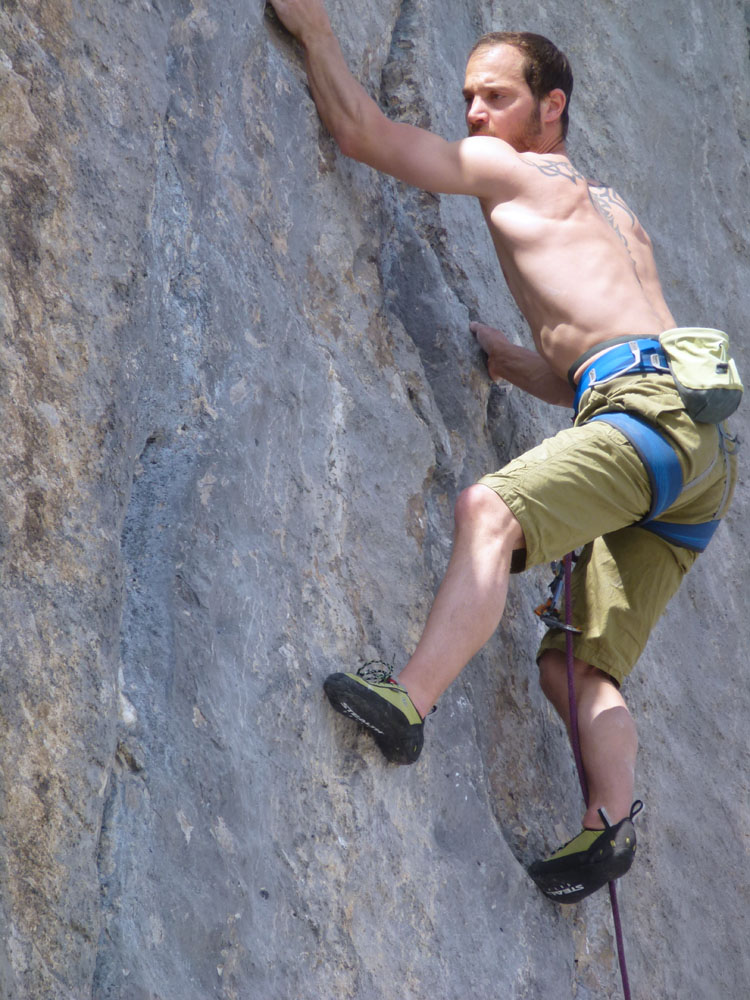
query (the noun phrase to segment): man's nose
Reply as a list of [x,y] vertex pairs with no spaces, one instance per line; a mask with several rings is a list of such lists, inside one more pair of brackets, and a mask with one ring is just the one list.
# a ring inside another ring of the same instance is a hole
[[466,119],[470,124],[478,123],[486,119],[487,113],[486,105],[479,95],[475,95],[467,105]]

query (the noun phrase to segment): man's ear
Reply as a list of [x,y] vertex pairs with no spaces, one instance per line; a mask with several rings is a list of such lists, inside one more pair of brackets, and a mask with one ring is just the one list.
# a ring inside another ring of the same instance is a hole
[[542,111],[542,118],[543,122],[552,124],[559,120],[564,110],[567,100],[564,91],[558,88],[553,90],[543,98],[541,103]]

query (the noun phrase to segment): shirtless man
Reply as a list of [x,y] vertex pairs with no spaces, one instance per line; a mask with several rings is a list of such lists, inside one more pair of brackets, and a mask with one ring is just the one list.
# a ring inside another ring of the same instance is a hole
[[[685,413],[655,338],[676,325],[662,294],[649,239],[629,208],[610,188],[588,182],[567,157],[565,141],[572,76],[566,58],[546,39],[526,33],[493,33],[480,39],[469,56],[464,88],[468,137],[451,143],[425,130],[389,120],[350,74],[320,0],[270,0],[281,20],[303,46],[309,83],[318,112],[344,154],[417,187],[436,193],[478,197],[507,284],[530,326],[535,351],[514,345],[499,331],[478,322],[470,326],[488,357],[489,372],[552,404],[571,406],[577,378],[617,350],[606,341],[650,343],[655,367],[644,362],[595,384],[579,398],[576,424],[461,493],[456,504],[454,550],[419,644],[398,678],[346,673],[331,674],[324,686],[333,707],[371,729],[388,760],[411,764],[422,750],[424,716],[497,627],[504,608],[512,556],[534,566],[585,545],[574,574],[575,669],[580,743],[590,797],[579,836],[529,871],[546,894],[560,901],[576,901],[628,870],[635,850],[633,794],[637,736],[619,686],[640,654],[649,632],[697,555],[634,526],[650,510],[651,488],[646,468],[625,435],[607,422],[589,419],[600,411],[632,409],[661,426],[677,449],[688,484],[714,463],[715,469],[669,509],[679,522],[720,516],[728,500],[728,463],[716,462],[719,435],[715,426],[694,424]],[[545,636],[538,657],[542,690],[569,727],[564,634],[552,631]]]

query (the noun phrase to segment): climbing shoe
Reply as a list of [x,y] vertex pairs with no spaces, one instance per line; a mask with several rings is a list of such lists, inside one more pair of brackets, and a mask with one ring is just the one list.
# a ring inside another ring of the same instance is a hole
[[424,722],[411,700],[405,688],[392,679],[390,666],[371,660],[355,673],[335,673],[328,676],[324,683],[324,690],[334,709],[366,727],[372,732],[377,745],[389,761],[401,764],[409,764],[417,761],[423,745]]
[[636,837],[633,820],[643,807],[643,803],[639,799],[632,805],[629,816],[611,826],[603,810],[599,810],[599,814],[605,824],[605,830],[583,829],[581,833],[560,848],[547,859],[534,862],[528,870],[530,875],[540,889],[548,898],[561,903],[575,903],[590,895],[608,883],[619,878],[627,872],[631,866],[636,852]]

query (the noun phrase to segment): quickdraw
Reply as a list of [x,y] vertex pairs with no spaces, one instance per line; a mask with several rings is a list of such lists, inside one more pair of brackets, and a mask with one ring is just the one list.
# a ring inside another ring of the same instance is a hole
[[[554,576],[549,586],[550,594],[547,600],[536,608],[534,612],[549,629],[561,630],[575,634],[581,634],[581,630],[575,627],[568,621],[563,620],[562,616],[557,606],[564,585],[565,571],[565,564],[564,559],[550,563]],[[576,555],[570,557],[575,561]]]

